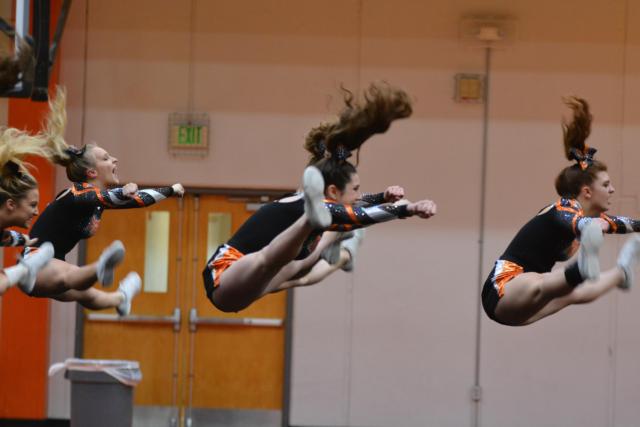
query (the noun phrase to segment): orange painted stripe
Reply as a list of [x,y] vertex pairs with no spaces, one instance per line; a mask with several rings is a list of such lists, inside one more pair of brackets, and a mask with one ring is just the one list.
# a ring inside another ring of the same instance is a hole
[[[2,309],[0,323],[0,418],[33,419],[46,419],[49,352],[49,300],[45,298],[30,298],[13,287],[2,298]],[[47,103],[38,103],[25,99],[12,98],[8,100],[8,126],[35,132],[40,130],[48,109]],[[27,161],[36,167],[31,171],[39,184],[40,198],[39,208],[41,213],[54,196],[55,182],[55,168],[45,160],[38,158],[31,158]],[[4,248],[4,266],[14,265],[19,248]],[[54,29],[58,18],[62,0],[51,0],[51,28]],[[59,51],[51,75],[50,93],[54,93],[53,87],[58,81],[61,56]]]

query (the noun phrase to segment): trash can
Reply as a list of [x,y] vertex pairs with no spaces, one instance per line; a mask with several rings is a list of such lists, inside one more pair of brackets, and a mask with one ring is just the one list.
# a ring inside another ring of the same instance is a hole
[[141,381],[141,374],[138,362],[119,360],[99,360],[69,359],[63,363],[50,367],[50,376],[65,368],[65,377],[71,381],[71,427],[131,427],[133,416],[133,387]]

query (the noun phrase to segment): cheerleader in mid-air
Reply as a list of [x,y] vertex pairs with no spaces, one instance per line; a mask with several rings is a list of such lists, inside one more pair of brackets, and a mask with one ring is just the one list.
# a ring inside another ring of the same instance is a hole
[[353,204],[358,200],[360,184],[355,166],[346,159],[375,133],[385,133],[393,120],[408,117],[411,113],[411,105],[405,92],[382,85],[372,85],[366,90],[364,103],[356,103],[349,92],[345,98],[345,107],[335,122],[322,124],[309,133],[305,145],[315,158],[305,171],[303,178],[303,192],[265,205],[246,221],[226,244],[220,246],[210,258],[203,272],[206,294],[215,307],[223,311],[240,311],[262,296],[278,289],[283,283],[304,275],[316,264],[322,252],[335,242],[336,234],[323,231],[348,231],[381,222],[413,216],[428,218],[435,214],[436,206],[431,200],[424,200],[414,203],[406,201],[391,203],[381,200],[372,200],[366,205]]
[[[614,189],[605,164],[593,158],[597,150],[584,145],[590,133],[592,117],[587,101],[573,96],[565,101],[574,113],[573,121],[563,124],[565,153],[567,158],[576,163],[563,169],[556,179],[555,186],[560,197],[558,201],[544,208],[519,231],[503,254],[496,262],[483,288],[482,301],[484,309],[490,318],[502,324],[514,326],[531,324],[570,305],[589,303],[614,288],[629,289],[633,280],[633,270],[640,251],[640,238],[635,234],[625,243],[618,257],[617,266],[600,274],[598,254],[603,240],[603,233],[630,233],[640,231],[640,222],[629,218],[609,215],[604,212],[609,210]],[[564,268],[551,270],[556,261],[568,261],[577,250],[577,258],[569,262]]]

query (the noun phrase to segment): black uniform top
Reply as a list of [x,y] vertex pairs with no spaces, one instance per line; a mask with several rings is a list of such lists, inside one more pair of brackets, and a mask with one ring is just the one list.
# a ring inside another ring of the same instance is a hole
[[[289,227],[304,214],[304,201],[301,194],[300,198],[290,202],[277,201],[265,204],[248,219],[234,234],[227,243],[229,245],[246,255],[260,250],[265,247],[277,236]],[[370,205],[367,200],[381,200],[368,195],[357,204],[351,205],[338,204],[331,201],[324,201],[332,216],[332,224],[328,229],[333,230],[344,231],[376,223],[409,216],[405,205],[398,206],[391,204],[378,204]],[[322,233],[322,230],[317,230],[310,235],[296,259],[302,259],[309,255],[312,250],[313,244]]]
[[[580,231],[594,218],[586,217],[579,203],[573,199],[560,199],[555,203],[544,208],[532,219],[520,229],[503,254],[500,259],[510,261],[522,266],[525,272],[535,272],[540,273],[549,272],[556,262],[566,260],[574,253],[577,248],[575,241],[580,235]],[[609,223],[608,233],[627,233],[640,231],[640,222],[626,217],[602,215],[600,217]]]
[[57,195],[55,200],[48,205],[36,221],[30,233],[30,238],[38,238],[36,246],[48,241],[52,243],[55,249],[55,258],[63,260],[68,252],[77,244],[79,240],[89,238],[96,233],[104,209],[123,209],[147,207],[174,194],[172,187],[166,187],[140,190],[131,197],[124,196],[121,188],[102,190],[88,183],[73,183],[71,187]]

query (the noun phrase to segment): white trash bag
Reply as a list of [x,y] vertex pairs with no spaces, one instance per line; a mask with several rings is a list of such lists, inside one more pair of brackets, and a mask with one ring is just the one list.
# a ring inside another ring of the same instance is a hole
[[139,366],[139,362],[135,361],[121,360],[104,360],[88,359],[70,358],[61,363],[56,363],[50,366],[48,373],[50,377],[63,370],[87,371],[92,372],[103,372],[111,376],[124,384],[132,387],[137,385],[142,380],[142,374]]

